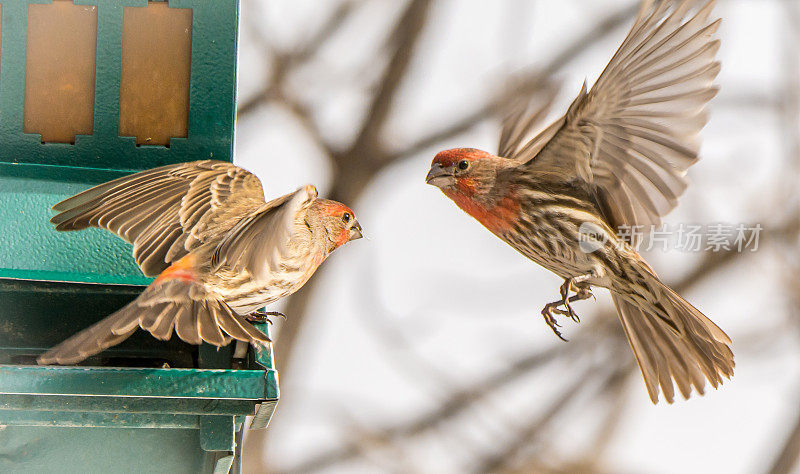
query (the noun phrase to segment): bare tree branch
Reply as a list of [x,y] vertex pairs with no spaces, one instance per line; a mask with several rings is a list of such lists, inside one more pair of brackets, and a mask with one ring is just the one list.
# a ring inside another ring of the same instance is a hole
[[358,134],[349,151],[340,156],[340,160],[354,160],[359,163],[373,158],[362,154],[368,151],[372,154],[381,150],[379,136],[389,116],[394,99],[405,76],[428,15],[430,0],[411,0],[403,13],[398,20],[389,39],[390,49],[390,59],[383,73],[369,106],[367,115]]
[[596,467],[601,461],[603,455],[616,434],[624,415],[629,406],[627,402],[626,382],[636,370],[632,360],[627,366],[620,366],[613,376],[608,379],[603,391],[608,404],[604,419],[596,433],[592,445],[579,463],[583,467]]
[[[559,344],[522,358],[505,369],[489,376],[469,387],[450,396],[446,403],[428,412],[416,416],[411,420],[395,426],[384,428],[385,437],[394,438],[409,437],[426,431],[458,415],[466,408],[484,396],[488,390],[497,390],[538,366],[549,362],[560,356],[567,354],[573,354],[585,347],[580,344]],[[356,440],[341,448],[319,455],[291,469],[286,473],[295,473],[310,472],[353,459],[361,452],[360,443]]]
[[360,2],[353,0],[349,0],[339,4],[323,25],[317,31],[293,56],[295,62],[304,62],[308,60],[312,57],[324,46],[327,41],[340,31],[343,26],[350,17],[355,8]]
[[[795,1],[784,1],[783,6],[786,14],[789,37],[782,41],[784,48],[784,81],[782,98],[780,107],[782,130],[785,140],[784,146],[788,164],[794,169],[794,177],[784,184],[789,188],[784,194],[793,197],[793,203],[788,205],[796,207],[798,203],[798,195],[796,189],[796,174],[800,167],[800,58],[800,49],[797,44],[800,39],[800,29],[797,25],[800,20],[800,8]],[[781,450],[772,462],[768,472],[772,474],[787,474],[795,471],[800,457],[800,410],[796,410],[794,426],[785,438]],[[797,313],[798,298],[796,273],[792,273],[787,279],[792,287],[789,294],[793,295],[792,302]],[[795,271],[800,265],[797,253],[787,249],[790,271]],[[795,230],[800,223],[800,215],[794,212],[794,219],[790,220]],[[797,238],[790,240],[789,246],[794,247]]]
[[[460,119],[417,139],[403,148],[392,152],[384,158],[387,163],[412,155],[435,144],[466,131],[483,121],[491,118],[504,110],[512,102],[521,96],[533,93],[544,86],[549,79],[595,42],[613,32],[619,27],[629,22],[639,7],[635,3],[618,10],[607,17],[593,28],[571,42],[545,64],[531,71],[521,73],[511,78],[513,83],[518,85],[510,92],[501,92],[490,97],[485,101],[475,106],[474,110],[463,114]],[[432,119],[429,123],[441,123]]]
[[[259,92],[255,94],[250,98],[237,104],[237,119],[244,118],[256,109],[273,98],[280,97],[287,100],[283,91],[284,81],[289,72],[310,60],[328,40],[336,34],[341,29],[353,12],[359,2],[351,0],[340,4],[311,38],[292,52],[284,53],[276,51],[263,36],[259,37],[259,42],[272,62],[273,72]],[[259,33],[259,29],[254,27],[254,32]],[[305,115],[306,119],[310,120],[310,115]]]
[[519,452],[526,447],[532,445],[537,438],[542,435],[542,431],[550,424],[596,375],[593,371],[598,367],[590,367],[576,376],[570,384],[554,399],[552,403],[543,409],[541,415],[517,435],[515,439],[505,445],[504,449],[488,456],[483,460],[478,462],[474,472],[479,473],[494,472],[500,470],[516,458]]
[[798,413],[792,429],[787,436],[780,452],[773,462],[768,472],[771,474],[788,474],[796,471],[794,469],[800,456],[800,413]]

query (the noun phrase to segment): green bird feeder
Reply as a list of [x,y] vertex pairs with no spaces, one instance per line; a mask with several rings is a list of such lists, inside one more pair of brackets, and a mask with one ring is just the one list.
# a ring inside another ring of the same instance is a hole
[[75,367],[36,366],[35,358],[47,349],[127,304],[150,282],[135,265],[129,245],[108,231],[97,229],[58,234],[49,223],[51,205],[96,184],[151,167],[202,159],[232,160],[235,108],[238,0],[3,0],[0,4],[0,472],[64,473],[151,472],[186,473],[239,471],[244,416],[254,415],[251,428],[263,428],[268,423],[278,398],[277,374],[273,369],[271,348],[256,352],[252,347],[244,358],[234,358],[232,347],[193,346],[176,339],[162,343],[143,331]]

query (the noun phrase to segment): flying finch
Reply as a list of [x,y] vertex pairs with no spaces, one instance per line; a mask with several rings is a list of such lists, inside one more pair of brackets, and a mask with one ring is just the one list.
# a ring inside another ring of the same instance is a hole
[[721,20],[710,21],[713,0],[692,13],[691,1],[644,3],[630,32],[588,94],[585,85],[564,116],[525,143],[533,121],[519,113],[503,125],[498,156],[469,147],[438,152],[426,179],[497,236],[530,259],[564,278],[559,300],[544,306],[543,317],[560,338],[554,314],[567,315],[578,321],[570,303],[590,297],[592,285],[609,289],[653,403],[657,403],[660,389],[668,403],[674,401],[674,382],[685,399],[693,389],[703,395],[706,378],[715,388],[733,373],[734,362],[728,336],[703,314],[662,282],[629,241],[615,232],[622,226],[646,226],[659,224],[662,216],[672,209],[686,186],[684,174],[697,159],[698,134],[706,121],[705,104],[718,92],[713,82],[721,67],[715,58],[720,42],[713,37]]
[[207,343],[222,347],[235,339],[255,344],[270,342],[266,336],[248,322],[249,316],[265,305],[297,291],[334,250],[347,242],[361,237],[361,229],[351,209],[338,202],[318,198],[316,189],[309,185],[266,203],[261,183],[255,175],[230,163],[207,160],[165,166],[127,176],[99,185],[56,204],[53,209],[60,212],[50,220],[60,232],[98,227],[110,230],[133,245],[133,256],[145,275],[157,277],[134,301],[101,321],[66,340],[38,358],[40,364],[69,364],[78,362],[126,339],[140,327],[162,341],[169,339],[174,331],[184,341],[194,344]]

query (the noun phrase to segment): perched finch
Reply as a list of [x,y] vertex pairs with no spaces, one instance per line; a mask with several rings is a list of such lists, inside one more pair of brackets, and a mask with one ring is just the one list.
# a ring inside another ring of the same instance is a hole
[[627,240],[617,234],[619,227],[659,225],[661,217],[673,208],[686,186],[684,175],[697,158],[699,132],[706,122],[705,104],[718,92],[712,84],[721,67],[714,59],[720,42],[713,38],[721,20],[709,20],[714,1],[691,13],[691,1],[673,2],[645,2],[630,32],[588,94],[585,85],[565,115],[528,142],[524,140],[533,125],[520,114],[504,124],[498,156],[472,148],[451,149],[436,154],[426,179],[498,237],[535,262],[564,278],[559,300],[546,305],[541,314],[560,338],[554,314],[567,315],[579,321],[569,303],[590,297],[592,285],[609,289],[623,326],[640,368],[651,400],[657,403],[660,389],[668,403],[674,400],[674,381],[684,398],[688,398],[693,388],[703,395],[706,378],[715,388],[733,373],[734,362],[728,335],[663,282]]
[[218,346],[226,345],[234,339],[256,344],[269,342],[266,336],[246,320],[261,307],[298,290],[334,250],[347,242],[361,237],[361,229],[351,209],[338,202],[318,198],[316,189],[309,185],[266,203],[262,186],[255,175],[230,163],[207,160],[165,166],[127,176],[99,185],[56,204],[53,209],[60,212],[50,220],[61,231],[79,230],[92,226],[110,230],[133,245],[133,254],[144,275],[159,276],[131,303],[94,325],[61,343],[38,358],[40,364],[67,364],[76,363],[126,339],[140,327],[162,341],[169,339],[173,331],[184,341],[194,344],[205,342]]

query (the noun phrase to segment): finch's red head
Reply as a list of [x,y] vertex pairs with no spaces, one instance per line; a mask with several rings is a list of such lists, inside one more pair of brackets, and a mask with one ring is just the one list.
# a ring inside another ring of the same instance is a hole
[[430,170],[426,178],[427,183],[440,188],[446,193],[451,192],[458,192],[469,195],[476,193],[486,184],[487,180],[493,180],[497,157],[487,152],[472,148],[456,148],[439,152],[433,159]]
[[309,210],[314,219],[324,228],[324,234],[327,236],[329,252],[349,241],[355,240],[362,237],[362,229],[356,218],[352,209],[345,205],[336,201],[324,199],[317,199]]
[[518,207],[510,195],[511,189],[498,184],[498,171],[513,165],[510,160],[496,156],[481,150],[470,148],[457,148],[440,152],[434,158],[426,179],[427,183],[439,188],[462,209],[474,217],[491,230],[498,231],[508,228],[518,212]]

